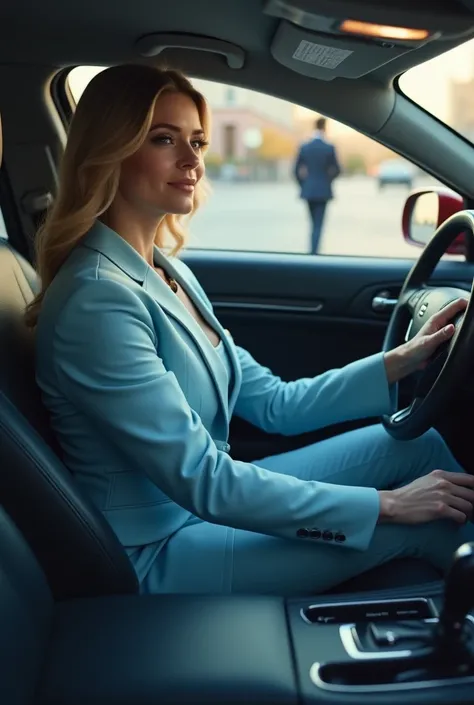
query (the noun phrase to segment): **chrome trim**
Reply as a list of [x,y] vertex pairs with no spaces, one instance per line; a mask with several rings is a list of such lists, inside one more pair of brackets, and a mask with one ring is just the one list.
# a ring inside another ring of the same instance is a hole
[[[313,622],[308,619],[305,614],[305,611],[318,608],[329,608],[338,607],[357,606],[375,604],[379,605],[410,602],[416,600],[422,602],[429,607],[433,615],[431,618],[427,618],[422,621],[427,621],[438,617],[439,615],[435,603],[431,598],[419,597],[405,597],[403,598],[377,599],[330,603],[312,604],[304,608],[300,608],[300,615],[305,622],[312,626],[324,626],[324,624]],[[333,622],[328,622],[327,625],[336,624]]]
[[393,310],[396,306],[398,302],[398,298],[391,298],[380,294],[373,297],[372,302],[372,310],[379,313],[388,311]]
[[296,313],[319,313],[323,308],[323,304],[321,301],[315,305],[311,305],[307,306],[303,305],[295,305],[262,303],[214,301],[212,306],[215,308],[222,308],[261,311],[281,312]]
[[[340,638],[345,650],[349,657],[355,660],[370,660],[377,661],[389,659],[408,658],[414,653],[414,650],[408,649],[386,651],[382,650],[372,651],[365,651],[361,648],[361,644],[356,629],[356,623],[351,624],[345,624],[340,626],[339,631]],[[419,620],[425,622],[438,622],[437,618],[427,620]],[[416,649],[417,652],[422,649]]]
[[436,680],[415,681],[407,683],[395,683],[352,685],[331,684],[323,681],[319,674],[322,664],[318,663],[314,663],[310,669],[309,675],[311,680],[315,686],[323,690],[342,693],[380,692],[384,692],[398,690],[407,690],[458,685],[466,685],[474,683],[474,676],[461,676],[453,678],[440,679]]
[[[384,692],[396,690],[406,690],[469,684],[474,683],[474,675],[432,680],[416,681],[405,683],[395,683],[352,685],[346,685],[326,683],[320,676],[320,670],[323,664],[316,662],[311,667],[309,673],[310,679],[316,687],[327,691],[344,693],[379,692]],[[468,614],[465,619],[474,625],[474,615]],[[422,621],[429,622],[435,622],[440,621],[436,618],[430,618]],[[392,652],[392,658],[396,652]]]

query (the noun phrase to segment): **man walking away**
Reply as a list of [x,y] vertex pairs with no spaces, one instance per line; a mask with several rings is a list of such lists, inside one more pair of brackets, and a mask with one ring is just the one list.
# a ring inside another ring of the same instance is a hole
[[326,140],[326,130],[327,122],[325,118],[321,117],[315,122],[316,132],[312,139],[301,146],[296,160],[294,172],[301,189],[300,197],[307,202],[312,223],[311,244],[311,253],[316,255],[319,246],[327,203],[333,198],[332,182],[340,173],[340,168],[334,146]]

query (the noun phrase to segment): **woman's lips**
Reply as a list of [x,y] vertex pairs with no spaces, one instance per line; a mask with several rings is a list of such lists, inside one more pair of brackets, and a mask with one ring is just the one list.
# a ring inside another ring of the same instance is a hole
[[186,193],[191,193],[194,191],[195,185],[191,183],[181,182],[172,182],[167,185],[169,185],[173,187]]

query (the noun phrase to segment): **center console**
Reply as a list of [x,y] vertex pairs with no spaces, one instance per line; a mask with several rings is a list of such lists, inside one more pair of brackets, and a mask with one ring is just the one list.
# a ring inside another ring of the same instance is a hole
[[474,547],[467,544],[457,552],[443,589],[430,595],[409,595],[391,598],[353,600],[321,603],[300,602],[289,606],[289,619],[295,651],[295,656],[304,702],[393,702],[440,703],[470,702],[474,693],[474,617],[469,613],[474,604]]
[[124,596],[72,601],[59,606],[42,683],[35,702],[39,705],[228,705],[284,705],[336,703],[401,703],[471,703],[474,699],[474,617],[469,613],[474,604],[474,544],[467,544],[458,551],[444,586],[418,590],[414,587],[356,596],[330,596],[286,600],[275,597],[234,596]]

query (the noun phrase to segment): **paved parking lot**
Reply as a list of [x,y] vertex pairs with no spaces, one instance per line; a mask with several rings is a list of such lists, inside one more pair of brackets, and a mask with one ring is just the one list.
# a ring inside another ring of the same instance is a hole
[[[303,253],[309,250],[309,220],[306,209],[306,204],[299,199],[296,185],[292,182],[276,183],[217,183],[213,183],[213,194],[193,220],[191,227],[191,245],[206,248],[232,249]],[[335,185],[335,198],[329,206],[321,248],[322,254],[340,254],[409,257],[417,256],[420,250],[407,244],[403,239],[401,229],[402,208],[409,191],[404,186],[393,186],[379,191],[375,180],[368,177],[339,178]],[[417,187],[436,182],[423,177],[414,185]]]

